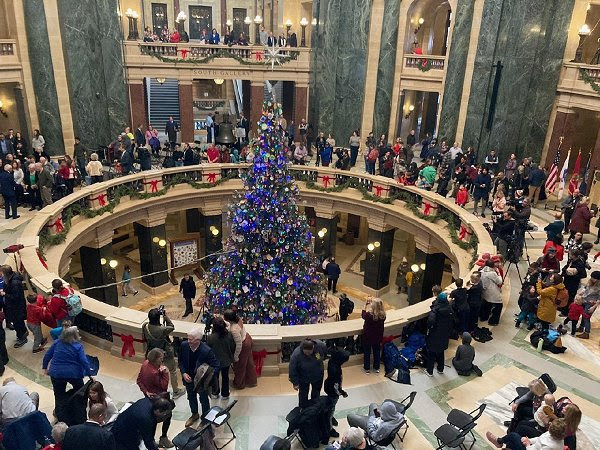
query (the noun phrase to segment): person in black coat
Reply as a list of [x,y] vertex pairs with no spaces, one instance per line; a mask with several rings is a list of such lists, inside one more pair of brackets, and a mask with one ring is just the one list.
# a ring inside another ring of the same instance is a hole
[[151,156],[150,152],[146,146],[140,146],[138,149],[138,158],[140,163],[140,167],[142,171],[151,170]]
[[563,280],[565,287],[569,294],[569,304],[565,307],[561,308],[561,312],[567,314],[569,306],[573,301],[580,286],[581,280],[587,278],[586,261],[586,255],[582,249],[572,249],[569,253],[569,258],[567,263],[562,270]]
[[146,142],[145,133],[142,129],[142,125],[140,124],[139,124],[135,131],[134,136],[136,145],[139,147],[145,146]]
[[472,274],[468,283],[469,287],[467,290],[467,300],[469,307],[469,312],[468,331],[471,333],[477,328],[482,301],[482,293],[483,287],[481,281],[480,274],[477,272]]
[[184,166],[191,166],[196,164],[196,157],[194,151],[188,143],[185,143],[184,146],[184,157],[183,155]]
[[481,167],[481,172],[477,175],[473,183],[474,185],[473,197],[474,201],[474,208],[473,212],[476,216],[478,213],[478,205],[481,200],[482,204],[481,216],[485,218],[485,211],[488,201],[489,193],[492,187],[491,183],[492,183],[487,167]]
[[62,450],[79,450],[83,449],[90,450],[116,450],[115,436],[109,430],[102,427],[105,423],[106,409],[105,405],[98,403],[94,403],[90,408],[88,415],[88,420],[82,424],[69,427],[66,432],[62,444]]
[[169,119],[166,124],[165,129],[165,134],[167,134],[169,143],[171,148],[174,148],[177,140],[177,132],[179,129],[179,123],[174,120],[173,116],[170,116]]
[[39,189],[37,189],[38,179],[39,178],[38,173],[35,169],[35,164],[31,163],[28,168],[25,172],[24,181],[27,195],[27,199],[30,204],[30,212],[37,208],[41,209],[42,202]]
[[332,290],[334,294],[337,292],[337,282],[341,273],[340,266],[335,262],[335,258],[331,257],[330,261],[327,265],[325,269],[326,274],[328,279],[328,290]]
[[428,330],[426,339],[428,355],[427,356],[427,365],[426,372],[428,376],[433,376],[433,370],[434,364],[437,364],[437,369],[438,373],[443,373],[444,367],[444,351],[448,348],[449,338],[453,329],[454,319],[452,309],[448,302],[447,294],[442,292],[437,297],[436,301],[432,304],[432,308],[428,316],[427,323]]
[[458,278],[455,283],[457,288],[450,293],[450,298],[453,299],[453,309],[454,313],[458,319],[458,330],[460,334],[468,330],[469,314],[468,293],[467,289],[463,287],[463,279]]
[[186,304],[186,308],[183,316],[184,318],[189,315],[193,313],[192,301],[195,297],[196,293],[196,285],[193,277],[186,273],[180,283],[179,292],[183,295]]
[[16,189],[17,187],[12,170],[12,166],[9,164],[4,165],[4,171],[0,172],[0,191],[3,197],[5,206],[5,219],[11,219],[11,213],[14,220],[20,217],[17,213],[17,193]]
[[330,358],[327,367],[327,378],[324,384],[324,390],[329,401],[329,414],[330,437],[338,437],[339,433],[333,429],[333,426],[338,425],[337,421],[333,416],[337,402],[340,396],[346,397],[348,396],[347,392],[343,390],[342,385],[343,375],[341,366],[349,360],[350,353],[343,349],[333,348],[330,353]]
[[24,294],[23,277],[18,273],[13,271],[12,267],[8,265],[3,265],[1,269],[4,280],[4,310],[7,324],[12,323],[17,336],[17,340],[13,347],[17,348],[22,347],[27,341],[28,332],[25,325],[26,313],[26,303]]
[[120,162],[122,167],[122,174],[125,175],[129,174],[133,168],[134,158],[131,150],[125,150],[121,156]]
[[162,397],[150,398],[146,397],[135,402],[123,412],[119,414],[113,426],[112,430],[117,446],[117,450],[138,450],[140,442],[143,442],[147,450],[158,450],[154,438],[157,424],[172,416],[173,402]]

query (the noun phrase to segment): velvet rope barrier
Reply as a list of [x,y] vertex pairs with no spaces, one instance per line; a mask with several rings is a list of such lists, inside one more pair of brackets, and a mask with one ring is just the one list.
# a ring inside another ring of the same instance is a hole
[[257,376],[261,376],[264,363],[264,361],[267,355],[275,355],[281,353],[281,350],[273,351],[269,352],[265,349],[258,351],[253,351],[252,354],[256,369]]
[[146,342],[142,339],[135,338],[131,335],[127,335],[123,334],[113,333],[113,336],[119,337],[123,343],[121,351],[121,355],[123,358],[127,354],[129,358],[135,356],[135,351],[133,343],[136,342],[142,343]]

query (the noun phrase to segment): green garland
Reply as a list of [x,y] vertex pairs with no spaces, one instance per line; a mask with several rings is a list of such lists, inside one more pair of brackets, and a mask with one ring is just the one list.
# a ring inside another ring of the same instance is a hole
[[431,64],[431,59],[427,58],[428,59],[421,60],[425,62],[425,64],[424,65],[421,61],[418,65],[418,69],[423,72],[427,72],[432,69],[431,68],[432,62]]
[[107,212],[112,212],[120,202],[122,197],[128,196],[133,199],[148,199],[165,195],[170,188],[182,184],[187,184],[196,189],[205,189],[213,187],[235,178],[237,178],[237,171],[231,170],[228,175],[217,180],[213,183],[199,183],[189,179],[182,175],[176,175],[163,185],[163,188],[153,193],[147,193],[135,191],[131,186],[122,185],[115,188],[113,192],[113,198],[105,205],[99,208],[95,209],[87,207],[83,207],[79,204],[73,204],[68,206],[62,215],[63,227],[63,231],[51,235],[46,227],[39,235],[40,243],[40,251],[49,246],[59,245],[64,242],[71,227],[71,220],[74,215],[80,215],[89,218],[100,216]]
[[586,84],[590,85],[593,90],[598,94],[600,94],[600,86],[599,84],[595,82],[594,78],[590,76],[588,71],[586,69],[580,68],[579,70],[581,78]]
[[[148,55],[158,59],[163,62],[174,63],[176,64],[181,63],[185,63],[198,65],[207,63],[217,58],[230,58],[235,60],[244,65],[254,66],[267,65],[272,64],[268,61],[249,61],[234,53],[228,50],[220,49],[214,53],[204,58],[184,58],[164,56],[155,52],[144,52]],[[290,51],[288,56],[285,56],[280,59],[280,63],[285,63],[293,60],[297,60],[299,53],[298,51]]]

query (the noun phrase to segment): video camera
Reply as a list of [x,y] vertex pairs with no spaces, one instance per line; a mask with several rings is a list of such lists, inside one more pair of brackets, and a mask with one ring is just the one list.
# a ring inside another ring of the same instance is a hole
[[206,341],[207,336],[211,333],[214,319],[214,315],[209,311],[205,311],[200,322],[204,324],[205,328],[204,329],[203,341]]
[[161,305],[156,309],[158,310],[160,314],[164,316],[166,314],[165,305]]

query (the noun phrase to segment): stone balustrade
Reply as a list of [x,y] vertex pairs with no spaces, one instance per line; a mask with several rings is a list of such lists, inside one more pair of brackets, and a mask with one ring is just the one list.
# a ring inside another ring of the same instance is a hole
[[[199,198],[210,195],[222,201],[242,186],[239,177],[240,173],[249,169],[249,164],[205,164],[137,173],[86,187],[41,210],[26,226],[19,243],[25,247],[19,252],[28,282],[38,291],[50,293],[52,279],[59,277],[61,262],[80,247],[92,227],[118,225],[118,220],[131,220],[140,209],[161,202],[172,207],[183,204],[184,199]],[[366,204],[371,212],[407,225],[417,232],[431,234],[456,261],[459,275],[465,279],[473,269],[469,265],[470,254],[465,243],[471,241],[477,245],[470,253],[494,252],[494,248],[487,232],[478,219],[449,200],[431,192],[397,184],[393,179],[321,167],[291,166],[290,172],[297,181],[303,198],[319,201],[325,196],[336,202],[351,204]],[[131,336],[137,357],[144,355],[141,328],[147,317],[146,312],[108,305],[81,293],[84,311],[77,319],[77,324],[85,333],[86,338],[111,348],[112,352],[119,354]],[[247,328],[254,338],[254,351],[268,351],[262,373],[266,375],[279,373],[279,366],[295,343],[305,338],[333,339],[359,335],[364,321],[356,319],[340,322],[329,322],[310,325],[291,326],[247,324]],[[428,314],[433,298],[407,307],[388,312],[385,328],[386,335],[398,335],[405,325]],[[175,336],[184,337],[193,328],[202,325],[175,320]],[[48,262],[47,270],[38,255],[38,246],[44,246]],[[439,216],[442,221],[435,224],[428,216]],[[62,226],[56,226],[58,218]],[[442,225],[448,223],[447,231]]]
[[600,65],[592,65],[570,62],[566,62],[563,66],[557,89],[558,93],[558,106],[569,109],[578,108],[600,111],[600,93],[595,90],[593,86],[594,84],[597,88],[600,83]]
[[15,42],[16,41],[12,40],[1,39],[0,42],[0,56],[11,56],[15,54],[14,50],[15,46]]
[[419,69],[423,71],[434,70],[439,70],[444,71],[445,65],[446,57],[442,56],[430,55],[409,55],[404,57],[404,68],[412,68]]

